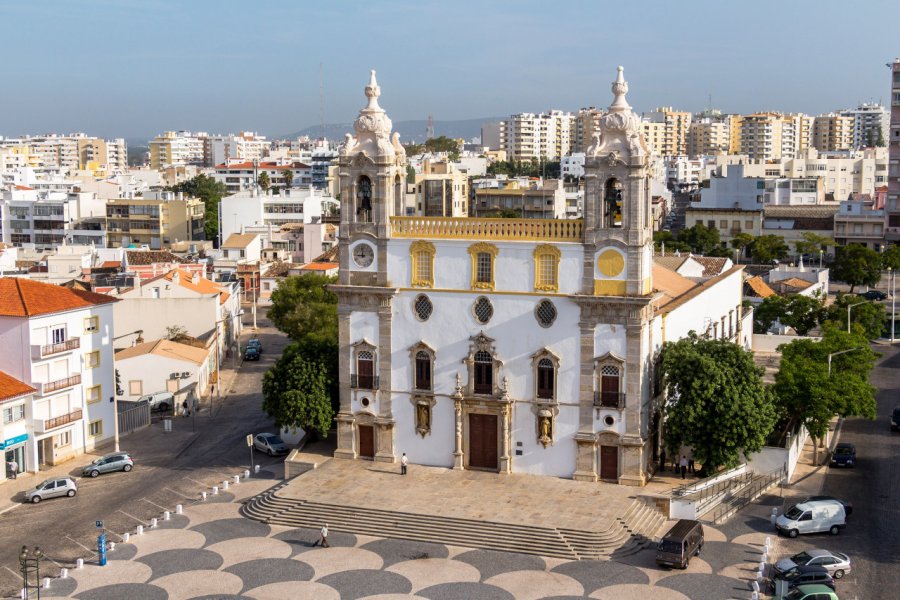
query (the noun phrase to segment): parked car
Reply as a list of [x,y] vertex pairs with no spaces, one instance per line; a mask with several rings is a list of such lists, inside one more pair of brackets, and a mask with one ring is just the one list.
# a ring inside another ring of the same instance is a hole
[[63,496],[74,497],[77,492],[77,487],[75,481],[67,476],[63,478],[49,479],[42,482],[25,494],[25,501],[33,503],[38,503],[45,499]]
[[884,300],[888,297],[885,293],[878,290],[870,290],[860,294],[861,297],[867,299],[865,300],[878,301]]
[[849,517],[853,511],[852,503],[831,496],[823,495],[818,495],[814,496],[810,496],[803,500],[803,502],[818,501],[832,501],[840,503],[844,507],[845,515]]
[[785,533],[792,538],[796,537],[800,534],[817,533],[826,531],[836,536],[846,524],[846,515],[843,507],[839,502],[830,500],[817,500],[794,505],[788,511],[777,517],[775,524],[779,533]]
[[269,433],[262,433],[254,436],[253,442],[256,449],[266,453],[271,456],[279,454],[288,454],[289,448],[279,436]]
[[891,419],[891,431],[897,431],[900,427],[900,406],[895,406],[892,412]]
[[817,565],[797,565],[782,574],[776,574],[776,578],[788,582],[789,589],[796,587],[799,585],[816,584],[825,585],[835,590],[834,579],[825,567]]
[[840,579],[847,573],[851,572],[851,562],[849,557],[845,554],[822,549],[812,549],[797,554],[777,561],[775,565],[775,573],[778,578],[798,565],[822,566],[830,573],[834,579]]
[[248,348],[256,348],[260,355],[263,351],[262,344],[258,338],[251,338],[248,343]]
[[128,472],[132,470],[134,465],[132,457],[126,452],[120,452],[116,453],[108,454],[96,459],[82,469],[82,476],[96,477],[100,474],[115,471],[120,471]]
[[839,600],[834,590],[824,585],[811,584],[813,585],[802,585],[794,588],[788,594],[784,596],[784,600]]
[[150,404],[150,409],[154,411],[168,412],[174,405],[174,394],[171,392],[157,392],[141,396],[138,401],[141,402],[146,402]]
[[831,458],[830,464],[835,467],[839,466],[854,467],[856,460],[856,451],[855,446],[851,443],[838,443]]
[[244,353],[244,360],[251,361],[258,361],[260,358],[260,353],[257,349],[252,347],[247,347]]
[[657,547],[656,563],[663,566],[687,568],[692,557],[700,554],[704,541],[704,533],[702,525],[696,520],[681,519],[662,537]]

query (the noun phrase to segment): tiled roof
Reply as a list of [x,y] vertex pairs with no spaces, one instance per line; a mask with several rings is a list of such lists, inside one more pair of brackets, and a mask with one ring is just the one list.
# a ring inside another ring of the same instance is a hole
[[829,206],[827,205],[806,205],[802,206],[780,205],[772,205],[764,207],[764,216],[767,218],[820,218],[831,217],[840,210],[838,205]]
[[275,169],[279,170],[292,169],[304,169],[310,167],[304,163],[296,161],[286,165],[282,165],[272,162],[260,162],[256,165],[252,162],[248,162],[216,165],[216,169],[222,170],[237,169],[251,169],[255,168],[263,170],[271,170]]
[[229,237],[221,247],[224,249],[244,249],[248,246],[258,237],[257,234],[238,234],[234,233],[229,235]]
[[270,267],[262,277],[282,277],[287,276],[292,266],[292,263],[284,262],[276,262]]
[[339,268],[339,264],[330,262],[313,262],[302,266],[300,270],[313,271],[326,271]]
[[754,297],[765,298],[775,295],[775,291],[759,276],[752,276],[744,280],[745,288],[745,295]]
[[117,268],[121,266],[121,262],[119,261],[104,261],[100,266],[99,268]]
[[27,191],[33,191],[34,188],[17,184],[15,187],[16,190]]
[[692,255],[692,258],[701,264],[704,268],[702,276],[705,277],[712,277],[721,273],[727,264],[728,258],[720,257],[712,257]]
[[3,402],[15,399],[28,394],[33,393],[37,390],[0,370],[0,402]]
[[326,251],[317,257],[311,262],[338,262],[338,246],[334,245],[332,248]]
[[655,263],[652,270],[653,278],[653,283],[656,291],[661,292],[663,296],[658,303],[658,307],[664,306],[678,297],[686,293],[698,285],[693,281],[680,275],[674,271]]
[[189,262],[168,251],[129,250],[127,249],[126,254],[127,263],[132,266],[145,266],[160,263],[173,263],[184,264]]
[[671,254],[673,255],[654,256],[654,262],[672,271],[677,271],[689,257],[689,254],[677,255]]
[[[673,286],[671,289],[666,289],[666,283],[660,285],[657,281],[657,277],[664,274],[667,270],[655,264],[653,271],[654,283],[664,294],[671,296],[658,304],[656,310],[656,314],[661,314],[668,313],[694,298],[705,290],[715,285],[734,274],[739,273],[744,269],[742,265],[734,266],[727,271],[716,276],[704,280],[700,283],[696,284],[692,281],[693,287],[682,292]],[[682,279],[687,279],[669,271],[668,273],[676,276]]]
[[179,285],[187,289],[203,294],[219,294],[219,298],[220,304],[224,304],[230,296],[229,292],[223,290],[219,285],[212,281],[203,277],[198,277],[197,283],[194,283],[192,274],[186,271],[179,269],[174,269],[164,275],[163,278],[173,283],[176,271],[179,275]]
[[771,283],[771,287],[779,293],[786,294],[795,293],[806,289],[815,284],[795,277]]
[[0,316],[28,317],[61,312],[116,302],[116,298],[87,291],[68,288],[23,278],[1,278],[0,283]]
[[164,339],[139,344],[116,352],[114,360],[118,361],[144,355],[151,354],[172,359],[191,362],[197,365],[202,365],[208,355],[206,350],[189,345]]

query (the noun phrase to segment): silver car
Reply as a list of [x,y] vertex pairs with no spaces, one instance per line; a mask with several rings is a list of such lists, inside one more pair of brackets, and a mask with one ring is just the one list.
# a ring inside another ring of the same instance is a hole
[[812,549],[797,554],[789,558],[782,559],[777,562],[775,566],[775,570],[777,575],[783,574],[798,565],[823,566],[834,579],[839,579],[851,571],[851,565],[849,556],[842,553],[834,552],[823,549]]
[[64,477],[66,478],[50,479],[46,480],[25,494],[25,500],[32,503],[38,503],[45,499],[63,496],[74,497],[77,492],[77,487],[75,482],[72,478]]
[[131,471],[134,465],[132,457],[126,452],[119,452],[106,455],[96,459],[82,469],[82,476],[96,477],[100,474],[115,471],[123,471],[127,472]]
[[260,451],[264,452],[271,456],[288,453],[289,449],[282,439],[278,436],[270,433],[262,433],[254,436],[253,441],[255,448]]

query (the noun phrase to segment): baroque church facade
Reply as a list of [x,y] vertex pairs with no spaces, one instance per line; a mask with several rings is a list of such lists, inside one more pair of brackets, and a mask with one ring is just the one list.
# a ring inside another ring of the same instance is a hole
[[643,485],[653,471],[660,440],[658,380],[653,363],[663,342],[697,330],[749,346],[748,316],[741,308],[740,266],[701,281],[691,281],[656,265],[653,258],[649,151],[640,133],[640,120],[625,100],[628,88],[621,66],[612,88],[613,100],[586,155],[584,219],[575,220],[503,219],[403,216],[407,155],[378,100],[381,92],[373,70],[365,92],[367,100],[340,152],[341,222],[339,232],[339,282],[332,287],[339,299],[340,395],[336,457],[394,462],[405,452],[413,463],[453,468],[526,473]]

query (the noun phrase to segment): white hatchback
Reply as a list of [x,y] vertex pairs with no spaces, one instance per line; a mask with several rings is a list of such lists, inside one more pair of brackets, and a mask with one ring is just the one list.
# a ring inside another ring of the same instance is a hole
[[45,499],[64,496],[71,497],[75,496],[77,492],[77,485],[73,479],[66,477],[65,478],[49,479],[39,484],[33,489],[27,492],[25,496],[26,501],[33,503],[38,503]]

